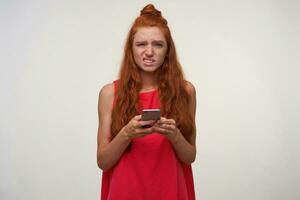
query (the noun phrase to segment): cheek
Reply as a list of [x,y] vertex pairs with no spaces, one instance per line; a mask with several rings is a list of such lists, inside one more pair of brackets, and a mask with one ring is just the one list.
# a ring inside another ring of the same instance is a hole
[[165,58],[164,54],[160,56],[158,62],[159,67],[160,66],[164,63],[165,59]]
[[138,61],[140,56],[139,55],[138,51],[134,50],[133,51],[133,56],[135,61],[137,62]]
[[166,56],[166,52],[164,51],[159,54],[160,60],[164,61],[162,60],[164,60]]

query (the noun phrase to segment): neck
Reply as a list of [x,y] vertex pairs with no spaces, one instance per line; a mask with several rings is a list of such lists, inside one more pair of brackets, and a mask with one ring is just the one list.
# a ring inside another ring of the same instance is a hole
[[157,73],[153,73],[152,71],[152,73],[142,72],[141,75],[142,85],[142,89],[140,90],[144,91],[153,89],[157,88]]

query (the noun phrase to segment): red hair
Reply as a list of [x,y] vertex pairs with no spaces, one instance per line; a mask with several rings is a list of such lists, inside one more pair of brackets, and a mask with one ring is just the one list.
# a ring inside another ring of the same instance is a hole
[[159,69],[158,86],[162,116],[167,118],[171,118],[175,120],[177,126],[185,137],[187,137],[195,132],[195,126],[193,114],[189,112],[190,97],[187,91],[182,69],[177,57],[175,46],[172,38],[170,30],[167,24],[167,20],[162,17],[160,11],[156,10],[152,3],[143,8],[139,17],[136,18],[128,34],[124,50],[124,54],[119,75],[118,88],[114,107],[112,113],[112,119],[111,132],[112,138],[136,115],[138,114],[138,99],[139,93],[142,87],[142,81],[139,73],[139,69],[134,60],[132,48],[134,36],[140,27],[157,27],[161,30],[165,37],[167,42],[167,53],[164,61],[162,65]]

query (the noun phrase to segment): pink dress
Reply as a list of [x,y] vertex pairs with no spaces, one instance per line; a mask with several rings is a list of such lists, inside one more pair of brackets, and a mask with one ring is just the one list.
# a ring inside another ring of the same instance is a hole
[[[194,200],[195,197],[193,177],[191,165],[187,165],[183,163],[177,158],[176,153],[168,139],[164,136],[158,133],[153,133],[141,138],[135,138],[114,167],[102,173],[102,177],[101,200]],[[140,93],[139,96],[140,111],[145,108],[160,108],[158,90]],[[114,81],[115,91],[116,91],[117,81]]]

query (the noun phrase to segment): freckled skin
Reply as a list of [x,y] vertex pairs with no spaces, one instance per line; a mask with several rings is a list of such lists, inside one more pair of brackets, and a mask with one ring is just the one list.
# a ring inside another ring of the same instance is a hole
[[147,72],[153,72],[157,70],[163,63],[167,52],[167,43],[165,38],[163,34],[159,28],[155,27],[146,27],[138,29],[138,30],[134,36],[133,45],[133,51],[134,59],[136,63],[142,71]]

